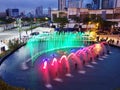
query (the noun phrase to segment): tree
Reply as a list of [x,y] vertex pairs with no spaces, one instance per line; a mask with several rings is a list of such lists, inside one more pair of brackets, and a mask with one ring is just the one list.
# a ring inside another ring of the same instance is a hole
[[2,24],[4,24],[4,30],[7,29],[9,23],[10,24],[16,21],[15,20],[15,19],[10,17],[4,17],[0,18],[1,25]]
[[56,18],[53,20],[54,22],[59,24],[59,28],[60,28],[59,32],[63,32],[64,30],[65,25],[68,23],[68,19],[65,17],[58,17],[60,18]]
[[92,9],[92,4],[88,3],[87,5],[86,3],[86,8],[91,9]]
[[31,22],[31,18],[26,17],[24,18],[20,19],[24,22]]
[[99,23],[99,27],[98,25],[99,29],[101,29],[102,31],[106,30],[109,31],[107,30],[111,30],[111,26],[113,26],[113,27],[118,24],[117,22],[107,21],[103,19],[100,15],[94,15],[96,14],[90,15],[89,14],[84,18],[83,23],[88,25],[90,21],[92,25],[92,23],[95,24]]
[[86,16],[83,20],[84,25],[85,24],[88,24],[92,19],[89,14],[87,15]]
[[77,22],[75,23],[80,23],[81,22],[81,18],[79,16],[75,16],[70,19],[73,19],[75,21]]
[[2,17],[4,18],[0,18],[0,22],[1,21],[6,24],[9,24],[14,22],[16,20],[14,18],[10,18]]

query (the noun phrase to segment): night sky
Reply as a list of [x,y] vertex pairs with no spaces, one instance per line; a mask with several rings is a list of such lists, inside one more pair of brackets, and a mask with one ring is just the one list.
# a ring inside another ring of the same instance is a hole
[[[42,5],[44,9],[45,8],[46,8],[50,7],[56,9],[57,9],[58,4],[58,0],[0,0],[0,11],[5,11],[5,9],[10,8],[17,8],[21,10],[19,11],[32,11],[37,7]],[[86,3],[89,3],[93,0],[85,0],[83,1],[83,5],[84,7]]]

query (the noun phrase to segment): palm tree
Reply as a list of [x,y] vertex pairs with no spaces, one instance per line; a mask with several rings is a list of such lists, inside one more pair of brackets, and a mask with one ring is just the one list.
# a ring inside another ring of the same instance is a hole
[[103,31],[106,30],[110,30],[112,25],[113,26],[114,26],[118,24],[117,22],[107,21],[103,19],[100,15],[89,15],[89,14],[84,18],[83,23],[88,25],[89,23],[90,22],[94,24],[99,23],[99,27],[98,28]]

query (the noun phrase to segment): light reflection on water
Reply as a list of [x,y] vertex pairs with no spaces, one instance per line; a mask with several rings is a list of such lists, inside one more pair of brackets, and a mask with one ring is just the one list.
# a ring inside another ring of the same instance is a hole
[[[27,46],[24,46],[18,50],[11,55],[1,64],[0,69],[0,75],[4,81],[11,85],[16,86],[22,87],[24,86],[26,88],[31,87],[32,89],[32,85],[35,84],[35,87],[38,83],[38,81],[40,85],[41,83],[40,76],[38,76],[36,66],[32,67],[29,67],[31,68],[25,71],[24,72],[21,68],[21,64],[26,61],[30,58],[31,58],[29,47],[28,49]],[[41,48],[43,49],[41,45],[39,45],[39,47],[38,45],[36,49],[35,47],[35,53],[39,52],[41,49]]]

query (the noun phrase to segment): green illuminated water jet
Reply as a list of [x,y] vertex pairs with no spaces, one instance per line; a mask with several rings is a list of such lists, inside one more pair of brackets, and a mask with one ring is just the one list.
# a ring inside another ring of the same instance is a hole
[[[42,34],[35,36],[34,36],[27,42],[27,46],[30,50],[32,62],[33,64],[35,61],[41,54],[46,53],[53,50],[65,48],[74,47],[72,48],[77,47],[84,46],[85,39],[87,41],[89,41],[89,38],[88,37],[86,38],[84,33],[80,33],[66,32],[68,33],[57,34],[59,33],[46,34]],[[37,51],[38,50],[40,51]]]

